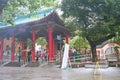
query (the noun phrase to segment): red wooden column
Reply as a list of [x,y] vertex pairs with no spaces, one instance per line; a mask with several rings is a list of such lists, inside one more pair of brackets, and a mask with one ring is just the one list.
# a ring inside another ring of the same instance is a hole
[[52,24],[50,24],[48,31],[48,39],[49,37],[48,42],[49,46],[48,44],[49,51],[48,54],[48,58],[50,62],[53,61],[53,43],[52,30]]
[[54,38],[52,36],[52,48],[51,57],[51,61],[55,60],[54,59]]
[[0,41],[1,42],[0,47],[0,62],[3,58],[3,47],[4,43],[4,39],[3,37]]
[[33,44],[32,47],[33,45],[32,54],[32,62],[35,62],[35,47],[36,35],[34,30],[32,30],[32,40]]
[[12,52],[11,57],[11,61],[14,62],[14,58],[15,50],[15,38],[13,33],[12,36],[12,40],[11,47],[12,51],[11,49]]
[[24,41],[22,41],[22,50],[24,50]]
[[66,38],[66,43],[69,44],[69,35],[67,33]]
[[22,59],[24,59],[25,55],[23,51],[24,49],[24,41],[22,41],[22,49],[21,47],[22,51]]

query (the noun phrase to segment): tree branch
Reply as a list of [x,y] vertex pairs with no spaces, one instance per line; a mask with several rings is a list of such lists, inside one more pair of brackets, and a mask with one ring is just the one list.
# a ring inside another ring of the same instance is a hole
[[94,42],[96,45],[101,44],[101,43],[110,39],[114,37],[115,37],[115,33],[113,34],[111,34],[105,37],[98,40]]

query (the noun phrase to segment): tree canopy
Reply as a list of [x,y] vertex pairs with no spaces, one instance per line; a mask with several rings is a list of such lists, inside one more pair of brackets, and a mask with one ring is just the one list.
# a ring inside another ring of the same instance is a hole
[[7,22],[11,24],[12,24],[12,21],[17,17],[23,15],[31,14],[38,10],[42,8],[48,7],[52,7],[55,6],[53,7],[57,6],[55,1],[57,0],[48,0],[50,1],[46,0],[1,0],[2,4],[1,2],[0,6],[1,4],[0,9],[0,22]]
[[109,39],[110,39],[116,35],[116,31],[117,32],[119,33],[120,29],[120,0],[63,0],[62,2],[62,6],[61,6],[63,13],[64,11],[63,17],[67,18],[72,17],[72,20],[80,25],[81,26],[79,26],[82,32],[83,37],[85,37],[88,41],[91,47],[92,51],[93,61],[97,60],[96,51],[96,45],[100,44],[105,41]]
[[0,0],[0,16],[2,13],[2,11],[7,4],[8,0]]

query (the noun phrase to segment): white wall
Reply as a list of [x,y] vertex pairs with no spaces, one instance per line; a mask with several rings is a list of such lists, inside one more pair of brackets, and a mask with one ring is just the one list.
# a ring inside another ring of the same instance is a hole
[[[106,44],[105,45],[101,47],[96,49],[98,51],[96,52],[100,51],[100,59],[105,59],[106,58],[105,55],[108,55],[112,53],[113,55],[114,51],[110,50],[113,52],[108,52],[110,53],[106,52],[107,49],[113,47],[114,49],[115,46],[119,46],[120,48],[120,45],[116,43],[108,43]],[[120,53],[120,49],[119,47],[119,51]],[[98,54],[99,53],[97,53],[97,54]]]

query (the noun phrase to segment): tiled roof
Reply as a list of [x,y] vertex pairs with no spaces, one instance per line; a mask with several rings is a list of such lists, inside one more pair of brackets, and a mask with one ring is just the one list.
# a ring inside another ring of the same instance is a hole
[[[32,15],[33,14],[29,14],[26,16],[20,16],[15,19],[14,22],[15,25],[24,23],[34,21],[40,19],[38,20],[45,18],[43,17],[47,16],[55,10],[51,8],[45,8],[47,9],[42,9],[38,11],[34,12],[36,13]],[[7,26],[11,26],[11,24],[4,22],[2,23],[0,23],[0,28],[7,27]]]

